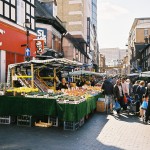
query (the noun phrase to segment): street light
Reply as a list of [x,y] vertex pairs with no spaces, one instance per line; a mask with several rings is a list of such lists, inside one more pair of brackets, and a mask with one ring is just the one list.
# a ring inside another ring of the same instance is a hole
[[31,25],[30,21],[28,20],[30,19],[25,19],[25,24],[24,22],[26,30],[27,41],[25,53],[26,61],[30,61],[30,53],[29,42],[29,38],[30,34],[29,33],[29,29]]

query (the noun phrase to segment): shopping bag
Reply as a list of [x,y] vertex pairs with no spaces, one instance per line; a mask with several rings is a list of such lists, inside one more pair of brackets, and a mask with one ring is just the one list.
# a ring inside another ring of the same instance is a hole
[[123,99],[125,104],[129,103],[128,102],[127,97],[124,95]]
[[115,110],[120,110],[121,108],[121,107],[118,101],[116,101],[114,107]]
[[146,100],[145,100],[142,102],[141,109],[145,109],[146,110],[148,106],[148,102],[147,104]]

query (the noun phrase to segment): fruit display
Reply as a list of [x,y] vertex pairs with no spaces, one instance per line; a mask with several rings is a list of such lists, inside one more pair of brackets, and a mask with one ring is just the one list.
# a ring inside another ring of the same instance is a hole
[[38,88],[34,88],[24,87],[20,87],[18,88],[11,88],[7,90],[7,92],[11,92],[24,93],[34,92],[38,92]]
[[36,98],[43,98],[54,99],[55,98],[56,99],[65,93],[62,93],[64,92],[58,91],[54,93],[42,92],[34,93],[36,92],[31,92],[25,95],[25,97]]
[[94,95],[98,94],[101,90],[101,88],[99,87],[85,86],[81,88],[68,89],[63,91],[64,95],[60,96],[57,100],[58,103],[64,103],[62,102],[66,103],[70,103],[70,102],[72,103],[73,102],[78,104],[79,103],[84,101],[90,97],[92,97]]

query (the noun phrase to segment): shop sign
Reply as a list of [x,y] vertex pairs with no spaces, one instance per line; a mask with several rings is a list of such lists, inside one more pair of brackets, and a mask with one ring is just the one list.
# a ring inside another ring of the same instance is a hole
[[36,42],[35,41],[36,48],[37,50],[36,49],[37,54],[42,54],[44,50],[44,40],[39,40],[41,39],[37,40],[39,39],[35,40]]
[[43,28],[36,28],[37,38],[38,39],[44,40],[44,44],[46,47],[47,43],[47,29]]
[[[0,34],[3,34],[1,35],[5,34],[5,30],[0,29]],[[0,46],[2,46],[2,42],[0,40]]]

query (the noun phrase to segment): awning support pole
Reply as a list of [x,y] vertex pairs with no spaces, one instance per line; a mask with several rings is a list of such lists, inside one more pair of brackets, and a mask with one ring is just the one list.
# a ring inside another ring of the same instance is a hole
[[34,67],[32,63],[31,65],[31,77],[32,75],[31,82],[31,87],[34,88]]
[[[54,68],[54,79],[56,78],[56,68]],[[56,90],[56,80],[54,80],[54,85],[54,90]]]

